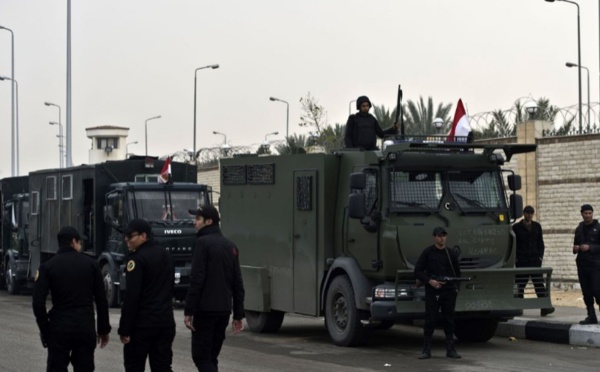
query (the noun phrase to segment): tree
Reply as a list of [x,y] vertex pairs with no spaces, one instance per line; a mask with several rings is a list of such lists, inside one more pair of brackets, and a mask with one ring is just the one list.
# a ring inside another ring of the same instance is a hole
[[299,154],[305,154],[307,145],[307,136],[300,134],[293,134],[290,136],[286,137],[285,142],[276,146],[276,149],[280,155]]
[[335,126],[328,125],[324,127],[321,133],[317,139],[316,138],[316,143],[324,148],[326,153],[330,153],[334,150],[344,148],[345,125],[341,125],[336,122]]
[[[440,103],[434,111],[433,97],[428,97],[427,103],[426,105],[421,95],[417,103],[411,100],[408,100],[404,108],[405,122],[405,134],[427,134],[448,133],[451,127],[450,111],[453,105]],[[437,129],[433,124],[433,120],[438,117],[444,120],[444,124],[441,129]]]
[[373,109],[373,113],[380,125],[382,129],[386,129],[394,125],[396,118],[396,107],[390,112],[389,108],[387,108],[383,105],[379,106],[374,104]]
[[323,106],[321,106],[316,98],[312,96],[310,92],[308,92],[307,96],[300,99],[301,107],[303,114],[300,118],[299,126],[304,127],[314,127],[316,136],[320,136],[322,131],[327,125],[327,113]]

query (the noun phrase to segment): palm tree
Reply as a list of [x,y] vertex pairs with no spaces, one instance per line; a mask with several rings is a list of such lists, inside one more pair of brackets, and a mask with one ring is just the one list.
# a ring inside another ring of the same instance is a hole
[[321,132],[319,136],[316,140],[316,143],[324,148],[326,153],[329,153],[334,150],[344,148],[345,125],[341,125],[337,123],[333,127],[329,125],[323,127]]
[[377,106],[379,105],[373,105],[373,113],[379,123],[382,129],[386,129],[390,127],[395,123],[396,117],[396,107],[390,112],[389,108],[386,108],[385,105]]
[[[451,125],[450,112],[453,104],[446,104],[440,103],[434,111],[433,97],[428,97],[427,103],[426,105],[423,98],[421,95],[417,103],[411,100],[408,100],[404,109],[405,121],[405,134],[424,134],[447,133],[450,129]],[[433,124],[434,118],[441,118],[444,122],[442,129],[437,129]]]
[[275,146],[277,151],[280,155],[299,154],[305,154],[307,145],[307,136],[300,134],[293,134],[290,136],[286,137],[285,143],[279,144]]

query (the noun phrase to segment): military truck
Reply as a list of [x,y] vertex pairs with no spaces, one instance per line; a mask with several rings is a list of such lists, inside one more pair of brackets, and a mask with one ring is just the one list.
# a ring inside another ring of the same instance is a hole
[[27,276],[28,260],[29,256],[27,238],[28,217],[29,213],[28,196],[28,176],[5,178],[0,181],[0,204],[2,211],[0,215],[1,224],[0,229],[0,275],[2,275],[0,282],[0,286],[6,288],[10,294],[18,294],[27,281]]
[[404,137],[387,142],[382,151],[339,150],[329,154],[313,154],[230,158],[221,160],[221,186],[220,207],[224,234],[238,243],[246,295],[245,310],[250,330],[256,332],[275,332],[281,327],[285,312],[325,318],[325,324],[333,343],[342,346],[364,345],[373,329],[390,327],[396,322],[413,323],[425,317],[424,289],[415,285],[414,266],[423,249],[433,243],[432,230],[439,225],[449,231],[447,244],[460,252],[461,271],[470,281],[462,282],[457,304],[456,337],[464,341],[488,341],[494,334],[498,323],[522,314],[523,309],[551,307],[550,298],[519,298],[514,287],[518,274],[542,274],[548,291],[552,268],[515,268],[515,238],[510,224],[521,215],[523,200],[516,192],[520,187],[520,177],[509,170],[503,170],[501,166],[515,154],[535,151],[536,145],[487,145],[468,142],[467,137],[457,137],[450,143],[446,137]]
[[132,157],[126,160],[116,161],[58,169],[34,171],[29,174],[29,191],[30,209],[28,238],[30,255],[28,274],[29,284],[33,281],[36,271],[40,264],[55,254],[59,248],[55,237],[62,226],[71,225],[78,229],[82,235],[82,252],[98,259],[102,271],[109,304],[116,307],[122,299],[122,293],[126,288],[124,263],[128,250],[121,232],[132,218],[144,218],[151,223],[155,239],[173,254],[175,265],[175,299],[184,299],[189,283],[192,250],[195,242],[194,220],[187,210],[212,203],[212,190],[210,186],[196,184],[197,172],[193,164],[171,162],[171,183],[159,183],[158,178],[165,162],[156,158]]

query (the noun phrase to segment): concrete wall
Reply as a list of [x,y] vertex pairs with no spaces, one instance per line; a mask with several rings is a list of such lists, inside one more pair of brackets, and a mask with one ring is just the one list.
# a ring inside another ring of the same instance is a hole
[[198,169],[198,175],[197,179],[199,184],[204,184],[212,186],[213,192],[213,203],[218,206],[218,202],[220,195],[220,169],[218,165],[214,167],[202,168]]

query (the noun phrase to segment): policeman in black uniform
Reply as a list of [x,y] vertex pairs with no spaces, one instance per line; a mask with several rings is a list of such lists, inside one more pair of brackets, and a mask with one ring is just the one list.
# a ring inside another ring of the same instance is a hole
[[[57,235],[59,248],[55,256],[42,264],[36,274],[33,297],[33,311],[39,328],[43,346],[48,348],[47,371],[66,371],[71,361],[75,372],[94,370],[94,353],[97,342],[102,349],[108,343],[110,330],[108,305],[101,273],[97,262],[92,258],[81,253],[81,237],[75,228],[68,226],[60,229]],[[47,313],[46,300],[50,292],[52,300],[52,309]],[[97,317],[97,333],[95,328],[94,301],[96,305]]]
[[436,317],[441,309],[441,319],[444,325],[444,331],[446,338],[446,356],[449,358],[458,359],[462,357],[455,351],[453,341],[455,308],[458,291],[457,283],[439,281],[432,278],[434,276],[460,277],[461,273],[458,258],[458,253],[446,247],[446,239],[447,231],[442,227],[436,227],[433,231],[434,243],[423,251],[416,264],[414,272],[417,279],[425,284],[426,317],[424,327],[424,347],[419,359],[426,359],[431,357],[431,347]]
[[576,262],[578,271],[578,276],[588,316],[583,320],[579,324],[597,324],[598,322],[594,306],[594,298],[599,306],[600,304],[600,224],[597,219],[593,219],[593,207],[588,204],[583,204],[580,210],[583,220],[577,227],[575,231],[573,250],[573,254],[577,254]]
[[[513,231],[516,237],[516,267],[542,267],[545,248],[541,224],[533,220],[533,216],[535,212],[534,208],[528,204],[523,211],[523,219],[512,226]],[[524,275],[517,275],[517,293],[520,298],[524,298],[524,290],[528,282],[530,277],[534,286],[537,298],[547,297],[547,292],[544,283],[542,274]],[[554,312],[554,307],[541,309],[541,316],[545,316]]]
[[396,134],[399,126],[398,122],[397,124],[383,131],[376,118],[369,113],[371,106],[371,102],[367,96],[361,96],[357,98],[356,105],[358,112],[349,116],[345,129],[345,135],[344,140],[346,148],[361,148],[365,150],[373,150],[377,149],[377,137],[383,138],[386,135]]
[[175,335],[175,325],[172,302],[174,283],[174,266],[172,258],[169,252],[152,239],[152,232],[150,224],[142,219],[132,219],[124,231],[129,253],[126,266],[126,287],[125,300],[122,307],[120,323],[118,331],[121,341],[124,345],[124,364],[126,372],[144,371],[147,357],[149,357],[151,371],[172,371],[172,345]]
[[218,357],[225,337],[225,333],[233,307],[233,316],[232,325],[234,333],[239,333],[243,330],[244,306],[244,290],[238,257],[239,252],[236,246],[222,235],[219,226],[220,217],[218,211],[212,206],[205,206],[196,210],[189,210],[190,214],[196,216],[195,226],[197,230],[197,240],[194,248],[189,290],[186,298],[184,314],[184,323],[192,332],[192,359],[200,372],[218,372]]

